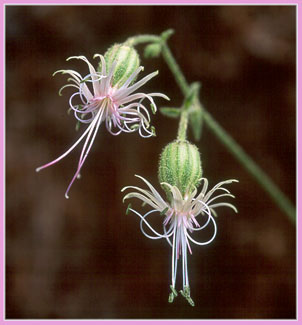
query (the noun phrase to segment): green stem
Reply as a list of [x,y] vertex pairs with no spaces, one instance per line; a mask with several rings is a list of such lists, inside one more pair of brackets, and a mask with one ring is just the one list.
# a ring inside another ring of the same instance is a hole
[[187,129],[188,123],[188,114],[187,110],[183,109],[182,110],[181,115],[179,123],[177,138],[177,140],[184,141],[186,140]]
[[172,53],[169,48],[165,42],[163,42],[162,45],[162,55],[166,62],[168,66],[174,75],[175,78],[184,96],[187,96],[190,89],[190,88],[185,78],[180,69],[180,68],[172,54]]
[[[290,220],[295,224],[296,216],[295,208],[291,202],[279,188],[275,184],[272,180],[253,160],[240,146],[219,124],[203,107],[198,99],[197,104],[203,112],[203,118],[205,122],[210,129],[216,136],[229,150],[245,168],[258,182],[268,193],[282,211],[286,213]],[[162,55],[173,74],[184,96],[187,96],[189,91],[189,86],[186,80],[166,43],[163,43],[162,48]]]
[[[279,207],[289,218],[291,222],[295,224],[296,220],[296,213],[294,205],[292,203],[287,197],[276,185],[272,180],[253,160],[241,147],[219,124],[202,105],[198,99],[197,104],[203,112],[204,121],[215,135],[228,149],[234,156],[257,181],[266,192],[270,195],[273,200]],[[126,43],[133,46],[140,43],[157,42],[160,40],[162,45],[162,55],[174,76],[179,87],[186,98],[189,94],[190,88],[181,70],[167,44],[162,38],[152,35],[140,35],[128,39]],[[188,112],[182,109],[178,132],[178,139],[185,139],[188,121]]]
[[229,150],[238,160],[245,168],[258,182],[268,193],[275,202],[279,207],[289,218],[294,224],[296,220],[296,213],[295,208],[289,199],[282,192],[271,179],[251,158],[240,146],[218,123],[208,112],[203,109],[203,118],[207,125],[213,132],[216,136]]
[[143,43],[156,42],[161,41],[161,38],[159,36],[151,35],[140,35],[132,37],[131,37],[126,40],[124,44],[130,46],[134,46]]

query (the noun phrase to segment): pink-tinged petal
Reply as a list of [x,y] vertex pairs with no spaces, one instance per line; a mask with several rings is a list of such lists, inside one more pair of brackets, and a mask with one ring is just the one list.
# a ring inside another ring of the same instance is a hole
[[[123,105],[135,101],[133,100],[144,99],[148,99],[151,103],[151,104],[155,106],[155,110],[156,110],[156,106],[153,99],[149,94],[141,93],[136,93],[122,98],[118,100],[117,101],[114,97],[114,101],[115,100],[121,105]],[[166,96],[162,94],[158,94],[157,98],[158,97],[162,97],[165,98]]]
[[104,79],[104,94],[109,94],[111,86],[111,83],[115,68],[117,64],[117,61],[115,61],[110,68],[109,73],[108,71],[108,75],[106,79]]
[[229,193],[223,193],[225,194],[221,194],[216,196],[212,198],[206,202],[207,204],[208,205],[215,200],[221,197],[225,197],[225,196],[233,198],[235,198],[235,196]]
[[101,63],[101,74],[104,76],[106,76],[106,64],[105,60],[103,56],[99,54],[96,54],[93,56],[94,60],[97,56],[100,59]]
[[72,56],[67,59],[68,62],[71,59],[78,59],[82,60],[87,63],[93,83],[94,94],[98,96],[99,96],[98,90],[98,86],[99,82],[97,76],[97,74],[93,66],[87,59],[85,56]]
[[143,68],[141,65],[137,70],[132,73],[132,74],[126,81],[122,86],[122,87],[117,89],[115,92],[115,93],[118,97],[118,94],[122,92],[126,88],[127,88],[130,83],[134,80],[139,73],[139,72],[143,70]]
[[205,178],[201,178],[201,182],[202,181],[204,182],[203,187],[200,193],[196,198],[197,202],[199,200],[202,200],[204,197],[208,187],[208,180]]
[[100,93],[101,95],[105,94],[105,92],[107,81],[108,76],[107,75],[106,68],[106,64],[105,60],[103,56],[98,54],[95,54],[94,57],[99,57],[101,62],[101,70],[102,68],[101,75],[105,77],[104,79],[100,81],[99,87]]
[[146,83],[151,79],[158,74],[158,71],[156,71],[148,75],[133,85],[125,89],[123,89],[118,92],[118,94],[115,94],[115,99],[119,101],[120,99],[125,97],[132,93]]
[[72,79],[76,84],[80,85],[78,84],[80,83],[82,79],[81,75],[77,72],[73,70],[67,69],[65,70],[58,70],[53,73],[53,75],[54,77],[57,73],[68,74],[74,79]]
[[91,101],[93,98],[93,96],[91,92],[86,84],[87,83],[81,83],[80,88],[81,91],[85,97],[86,97],[87,101]]
[[204,198],[205,203],[217,189],[222,190],[228,193],[230,193],[230,191],[222,187],[221,186],[225,184],[229,184],[233,182],[238,182],[238,180],[237,180],[232,179],[228,180],[220,182],[216,185],[208,192]]
[[147,185],[150,189],[152,193],[157,200],[164,208],[162,210],[167,207],[169,207],[167,203],[163,200],[161,196],[151,184],[152,183],[150,183],[144,178],[138,175],[134,175],[139,178],[147,184]]
[[[141,193],[137,193],[133,192],[126,195],[123,200],[127,199],[131,197],[136,197],[140,199],[144,202],[144,201],[148,204],[159,210],[159,212],[163,211],[167,206],[167,204],[161,199],[159,199],[155,196],[149,191],[145,190],[135,186],[128,186],[126,187],[125,187],[121,190],[122,192],[127,189],[137,190],[137,191]],[[149,203],[151,202],[152,204]]]
[[59,93],[60,97],[62,94],[62,90],[68,87],[73,87],[77,89],[79,89],[79,86],[72,84],[68,84],[63,86],[59,89]]
[[225,206],[230,208],[234,210],[237,214],[238,212],[237,208],[233,205],[229,203],[225,202],[221,203],[219,203],[211,205],[210,208],[213,209],[221,206]]
[[170,185],[169,183],[163,182],[161,184],[165,185],[170,188],[171,193],[173,196],[174,202],[176,202],[180,203],[184,200],[183,199],[182,195],[179,189],[175,186]]

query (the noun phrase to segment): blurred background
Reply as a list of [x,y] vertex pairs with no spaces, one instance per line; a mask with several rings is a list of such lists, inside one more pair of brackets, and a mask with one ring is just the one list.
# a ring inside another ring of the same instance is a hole
[[[294,6],[6,6],[6,294],[6,317],[11,318],[164,319],[222,319],[296,318],[296,234],[294,226],[256,182],[205,126],[198,146],[201,150],[204,173],[212,186],[221,180],[235,178],[241,181],[228,187],[236,197],[234,202],[239,211],[237,215],[225,207],[219,210],[217,239],[209,246],[193,246],[193,255],[189,257],[189,274],[192,296],[196,305],[194,309],[180,296],[171,304],[167,303],[170,281],[171,250],[166,241],[153,241],[141,235],[138,217],[132,214],[126,216],[120,188],[127,185],[144,185],[133,174],[139,174],[147,179],[160,191],[157,178],[157,161],[162,148],[176,136],[178,120],[170,120],[159,113],[153,119],[158,137],[142,140],[137,133],[113,137],[102,126],[82,171],[82,178],[73,184],[68,201],[63,196],[75,171],[80,152],[80,147],[58,164],[36,174],[35,168],[59,156],[77,139],[84,128],[75,132],[75,118],[67,113],[70,88],[59,98],[57,90],[66,83],[66,76],[51,76],[57,69],[75,69],[85,76],[88,67],[81,61],[65,62],[66,57],[85,54],[90,60],[95,53],[103,54],[112,43],[125,41],[129,37],[140,33],[157,34],[171,27],[176,31],[168,42],[188,81],[202,81],[201,100],[206,108],[255,160],[295,204],[296,176],[295,152],[296,146],[296,10]],[[144,92],[163,92],[171,98],[171,106],[181,106],[183,98],[165,62],[161,58],[148,60],[141,57],[145,69],[140,77],[158,69],[160,74],[142,88]],[[168,105],[163,99],[157,99],[158,107]],[[141,44],[138,49],[142,55],[144,49]],[[178,277],[179,289],[183,280]]]

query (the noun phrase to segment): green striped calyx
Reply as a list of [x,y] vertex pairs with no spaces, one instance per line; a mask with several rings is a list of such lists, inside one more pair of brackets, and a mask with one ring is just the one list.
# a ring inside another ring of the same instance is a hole
[[[115,44],[107,50],[104,56],[106,64],[106,70],[108,74],[114,62],[116,62],[116,65],[114,71],[111,85],[119,88],[123,85],[132,74],[139,67],[140,61],[139,56],[136,50],[132,47],[120,44]],[[98,69],[101,70],[101,67]]]
[[[198,186],[202,175],[202,171],[200,155],[197,147],[189,142],[176,140],[176,141],[170,143],[164,148],[160,157],[159,166],[159,179],[160,183],[164,182],[176,187],[179,189],[183,196],[193,190],[193,188]],[[163,183],[162,188],[168,193],[171,191]]]

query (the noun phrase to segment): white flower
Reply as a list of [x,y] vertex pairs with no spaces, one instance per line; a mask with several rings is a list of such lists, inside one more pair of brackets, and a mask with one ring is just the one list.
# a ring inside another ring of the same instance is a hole
[[[142,103],[145,98],[150,101],[152,112],[156,112],[156,105],[152,97],[162,97],[168,100],[170,99],[162,93],[133,93],[139,88],[159,73],[155,71],[134,84],[133,82],[143,67],[139,66],[123,84],[118,86],[113,86],[113,78],[117,61],[106,72],[106,62],[102,55],[97,54],[93,57],[99,57],[101,62],[101,72],[96,71],[90,62],[83,56],[74,56],[67,59],[80,59],[87,63],[90,72],[84,78],[77,72],[73,70],[60,70],[54,73],[59,73],[71,75],[68,81],[72,82],[60,88],[59,95],[64,88],[69,87],[76,88],[76,92],[70,97],[69,101],[70,109],[73,110],[75,118],[80,122],[89,125],[80,137],[66,152],[56,159],[36,169],[37,172],[56,163],[66,156],[86,137],[79,160],[77,169],[65,193],[65,197],[68,198],[68,193],[73,182],[77,178],[91,148],[101,123],[104,122],[108,131],[113,135],[117,135],[122,132],[131,133],[137,130],[142,137],[149,137],[155,134],[152,126],[150,130],[150,116],[148,110]],[[74,103],[76,96],[80,102]]]
[[[135,175],[146,183],[150,190],[146,190],[133,186],[123,187],[122,191],[129,189],[135,190],[135,192],[131,192],[126,195],[123,200],[134,198],[140,199],[144,204],[148,204],[152,209],[143,215],[133,209],[130,204],[126,212],[131,211],[140,217],[140,228],[144,235],[151,239],[166,239],[172,248],[172,279],[170,287],[171,291],[168,302],[172,302],[177,295],[175,287],[177,269],[177,265],[180,255],[182,256],[183,289],[179,291],[188,301],[194,307],[194,303],[190,295],[190,290],[187,265],[187,248],[192,255],[190,243],[201,245],[207,245],[213,241],[217,232],[217,227],[213,215],[217,216],[215,209],[222,206],[226,206],[231,208],[237,213],[236,206],[226,202],[217,203],[216,199],[223,197],[234,197],[223,185],[238,181],[233,179],[224,181],[219,183],[207,192],[208,186],[208,182],[206,178],[202,178],[203,186],[201,192],[195,197],[197,190],[196,188],[190,193],[183,197],[178,188],[167,183],[160,183],[169,188],[171,195],[171,203],[165,201],[150,183],[141,176]],[[151,214],[156,212],[165,216],[163,223],[163,233],[157,232],[146,219]],[[212,224],[213,234],[211,238],[203,242],[200,242],[192,238],[192,233],[204,229]],[[215,191],[226,192],[213,197]],[[145,227],[152,233],[147,233]],[[196,219],[200,216],[200,220]]]

